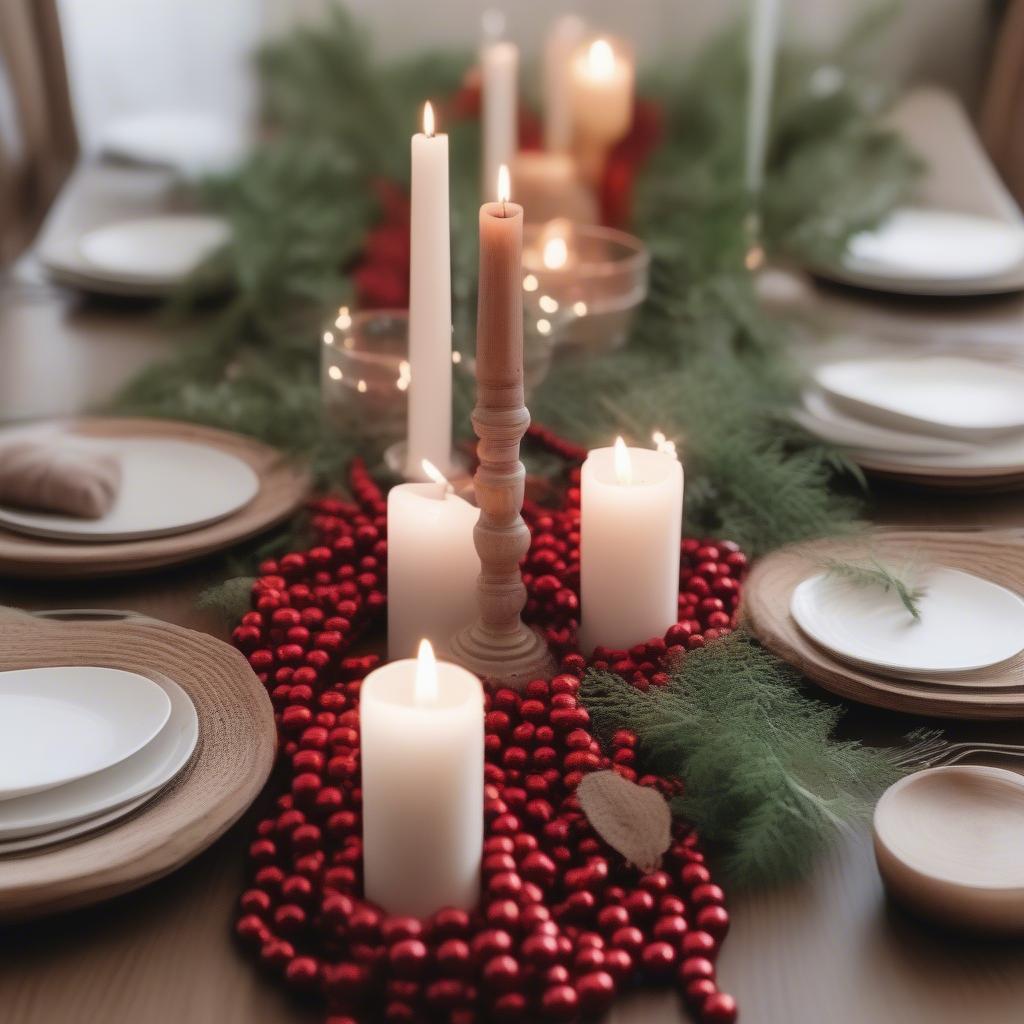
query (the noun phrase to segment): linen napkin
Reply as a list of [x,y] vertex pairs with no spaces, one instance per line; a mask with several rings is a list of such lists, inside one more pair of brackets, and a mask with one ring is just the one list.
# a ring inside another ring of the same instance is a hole
[[50,435],[43,437],[23,438],[0,444],[0,503],[83,518],[99,518],[109,511],[117,496],[121,481],[121,464],[116,454],[66,435]]

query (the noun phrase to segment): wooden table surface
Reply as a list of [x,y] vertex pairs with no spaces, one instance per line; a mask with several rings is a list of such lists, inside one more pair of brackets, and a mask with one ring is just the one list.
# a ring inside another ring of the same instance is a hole
[[[740,1000],[743,1021],[755,1024],[1005,1024],[1024,1019],[1024,943],[990,942],[946,933],[887,904],[876,873],[867,828],[855,828],[804,884],[732,899],[733,926],[719,961],[720,984]],[[255,971],[230,940],[234,904],[243,884],[244,852],[258,804],[251,816],[188,866],[144,890],[97,907],[0,931],[0,1023],[5,1024],[182,1024],[261,1024],[319,1019],[317,1009],[296,1003]],[[104,400],[136,369],[180,342],[145,306],[86,301],[41,283],[29,258],[0,287],[0,412],[4,418],[74,413]],[[0,602],[32,609],[63,607],[127,608],[224,636],[225,626],[195,607],[196,594],[225,575],[220,558],[200,563],[136,578],[67,584],[0,581]],[[47,228],[51,235],[122,212],[134,201],[141,211],[163,201],[168,183],[160,175],[87,166],[80,170]],[[873,493],[874,514],[880,521],[952,526],[1024,526],[1024,499],[1019,496],[960,499],[888,488]],[[686,1018],[672,992],[655,992],[623,999],[607,1019],[614,1024],[673,1024]],[[921,722],[914,719],[852,707],[845,718],[844,732],[887,744]],[[956,736],[1022,738],[1018,726],[977,726],[953,725]]]

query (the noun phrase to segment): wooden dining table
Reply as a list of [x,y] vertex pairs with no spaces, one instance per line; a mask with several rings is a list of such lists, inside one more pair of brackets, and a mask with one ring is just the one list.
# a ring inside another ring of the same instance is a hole
[[[846,831],[805,881],[768,890],[728,894],[733,923],[718,964],[720,986],[737,997],[743,1021],[753,1024],[1005,1024],[1024,1020],[1024,942],[959,934],[914,917],[887,900],[875,867],[867,822]],[[248,816],[190,864],[143,889],[90,908],[0,928],[0,1024],[274,1024],[322,1019],[322,1008],[297,1000],[256,969],[231,938],[236,901],[245,883],[245,850],[266,792]],[[70,415],[102,405],[138,370],[185,343],[196,324],[168,322],[153,304],[87,297],[50,284],[38,263],[46,245],[108,220],[160,210],[177,200],[172,177],[164,171],[85,162],[76,170],[32,250],[0,280],[0,420]],[[230,626],[196,605],[198,593],[227,574],[220,556],[144,575],[65,583],[0,579],[0,603],[30,609],[89,607],[129,609],[226,638]],[[876,484],[868,496],[870,516],[878,523],[962,529],[999,528],[1024,533],[1024,495],[957,496]],[[919,718],[850,705],[841,724],[843,735],[890,745],[921,724],[941,724],[954,738],[1024,740],[1017,723],[925,722]],[[606,1018],[612,1024],[673,1024],[689,1019],[673,991],[649,990],[623,997]],[[796,277],[802,300],[826,315],[854,316],[875,323],[888,309],[875,298]],[[1024,350],[1024,301],[1019,297],[974,305],[980,324],[999,318],[999,343]],[[924,325],[934,309],[897,303],[888,315]],[[929,158],[942,167],[943,151],[957,151],[958,140],[946,137]],[[957,113],[947,97],[939,106],[944,117]],[[945,136],[948,126],[941,122],[931,133]]]

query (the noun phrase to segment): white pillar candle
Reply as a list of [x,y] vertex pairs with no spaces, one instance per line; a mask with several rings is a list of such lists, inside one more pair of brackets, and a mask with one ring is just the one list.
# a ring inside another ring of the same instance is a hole
[[634,70],[632,56],[623,52],[621,46],[615,47],[606,39],[600,38],[577,50],[570,67],[570,80],[574,130],[578,141],[585,147],[599,146],[602,151],[627,133],[632,122],[634,79]]
[[511,166],[517,147],[517,90],[519,54],[516,45],[506,41],[486,43],[481,51],[482,104],[483,122],[482,194],[485,200],[493,200],[495,183],[502,165]]
[[484,710],[482,685],[476,676],[455,664],[435,663],[430,645],[424,641],[418,659],[392,662],[370,673],[362,685],[360,707],[365,896],[389,913],[424,918],[444,907],[474,908],[479,900],[483,836]]
[[570,149],[573,139],[572,103],[570,89],[570,64],[573,54],[583,40],[586,33],[586,23],[579,15],[568,14],[560,17],[553,24],[545,42],[543,70],[544,118],[545,144],[548,151],[555,153],[565,152]]
[[683,471],[678,459],[667,451],[627,448],[620,437],[614,447],[590,451],[583,466],[581,482],[581,648],[588,654],[598,645],[621,650],[663,634],[677,619],[683,492]]
[[748,191],[752,194],[759,193],[763,183],[770,117],[779,26],[781,0],[752,0],[748,45],[749,72],[745,180]]
[[[476,583],[481,567],[472,536],[480,512],[461,497],[451,493],[446,481],[438,475],[438,482],[397,484],[388,494],[387,523],[388,547],[388,659],[412,657],[421,638],[427,638],[442,650],[459,630],[473,622],[477,614]],[[423,473],[429,476],[437,472],[428,462]]]
[[406,461],[406,476],[410,479],[425,479],[420,468],[426,459],[446,473],[450,471],[452,424],[452,321],[450,261],[448,139],[446,134],[436,134],[432,107],[428,102],[424,109],[424,131],[411,137],[411,197],[408,414]]

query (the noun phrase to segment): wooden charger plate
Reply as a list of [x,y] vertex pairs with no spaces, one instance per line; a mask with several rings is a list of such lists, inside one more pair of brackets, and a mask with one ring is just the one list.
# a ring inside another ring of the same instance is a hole
[[790,601],[797,584],[821,571],[821,562],[830,558],[845,560],[863,555],[938,564],[974,573],[1017,592],[1024,580],[1024,541],[1002,533],[964,534],[936,531],[878,531],[857,539],[827,539],[784,548],[756,562],[743,588],[742,619],[768,650],[796,667],[809,678],[840,697],[894,711],[931,716],[970,719],[1024,719],[1024,654],[985,671],[1001,688],[986,689],[976,686],[962,689],[893,678],[843,662],[805,636],[790,615]]
[[270,774],[277,745],[271,701],[242,654],[214,637],[150,619],[73,622],[43,620],[5,609],[0,615],[0,670],[63,665],[99,665],[139,672],[159,671],[177,682],[194,701],[199,721],[199,740],[189,763],[164,790],[131,814],[98,831],[52,846],[0,857],[0,920],[24,919],[92,904],[138,888],[163,877],[199,854],[227,830],[253,802]]
[[855,451],[850,456],[861,468],[875,476],[917,486],[943,490],[968,491],[974,493],[1000,493],[1024,489],[1024,465],[994,470],[990,467],[948,469],[939,473],[930,467],[889,462],[882,456],[867,456]]
[[24,578],[65,579],[126,574],[189,561],[232,546],[266,530],[291,516],[304,501],[311,484],[309,473],[279,451],[249,437],[199,425],[159,419],[89,417],[69,421],[71,432],[92,437],[165,438],[209,445],[242,459],[254,469],[261,485],[253,501],[235,513],[205,527],[175,535],[131,541],[89,543],[39,538],[0,529],[0,574]]

